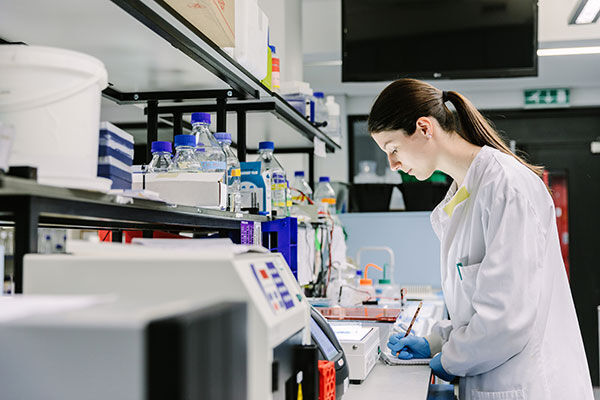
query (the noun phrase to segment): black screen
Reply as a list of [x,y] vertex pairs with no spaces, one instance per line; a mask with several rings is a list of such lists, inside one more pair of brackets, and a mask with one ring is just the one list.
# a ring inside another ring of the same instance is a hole
[[311,319],[311,333],[313,338],[317,344],[328,361],[333,361],[339,352],[338,350],[316,322],[312,317]]
[[475,78],[537,75],[537,0],[343,0],[343,56],[342,81],[381,81],[392,80],[402,77],[431,78]]

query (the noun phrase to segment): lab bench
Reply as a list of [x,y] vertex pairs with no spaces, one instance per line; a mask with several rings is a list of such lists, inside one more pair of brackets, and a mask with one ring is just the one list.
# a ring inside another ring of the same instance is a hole
[[344,400],[363,400],[367,399],[388,400],[426,400],[428,395],[430,379],[431,379],[431,368],[427,365],[410,365],[396,366],[386,365],[380,359],[377,363],[367,378],[360,384],[351,384],[348,390],[343,397]]
[[[367,399],[388,400],[424,400],[428,399],[432,374],[429,365],[387,365],[380,358],[364,381],[359,384],[350,384],[348,391],[344,395],[343,400],[362,400]],[[428,316],[435,320],[440,320],[447,316],[443,300],[438,297],[425,299],[423,303],[436,306]],[[379,327],[381,335],[381,347],[385,346],[391,325],[365,321],[360,324],[368,326],[374,325]],[[357,321],[346,321],[351,324]]]

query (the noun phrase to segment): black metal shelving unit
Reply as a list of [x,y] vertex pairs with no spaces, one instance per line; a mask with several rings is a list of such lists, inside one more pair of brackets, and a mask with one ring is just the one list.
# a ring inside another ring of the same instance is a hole
[[[310,122],[279,95],[271,91],[197,29],[182,17],[162,0],[111,0],[116,4],[148,28],[231,86],[232,90],[213,90],[154,92],[121,92],[115,87],[110,87],[103,92],[104,96],[121,104],[141,102],[147,103],[146,112],[148,119],[148,144],[157,137],[158,114],[172,114],[174,123],[173,129],[181,128],[181,116],[186,113],[199,112],[217,112],[217,130],[226,131],[226,113],[235,111],[237,115],[238,141],[238,158],[245,160],[246,112],[271,112],[296,130],[305,137],[311,140],[315,137],[325,142],[327,151],[333,152],[341,147]],[[158,106],[160,101],[202,100],[211,99],[216,103],[205,105],[182,105]],[[200,42],[192,40],[178,29],[177,24],[181,24],[191,31]],[[229,104],[230,99],[238,99],[234,104]]]
[[39,226],[58,228],[85,229],[105,229],[114,231],[114,238],[121,238],[122,230],[140,230],[150,233],[155,230],[172,231],[184,231],[197,233],[216,232],[222,235],[234,230],[239,230],[241,221],[265,222],[269,219],[264,216],[229,212],[185,206],[174,206],[164,203],[141,199],[132,199],[130,204],[122,204],[123,198],[98,192],[60,188],[42,185],[30,180],[5,176],[0,176],[0,221],[6,224],[12,224],[15,230],[14,265],[14,279],[16,292],[21,294],[23,285],[23,258],[25,254],[37,252],[38,246],[37,230]]
[[[119,104],[144,103],[147,129],[146,161],[150,161],[150,142],[157,140],[159,119],[171,121],[174,134],[181,132],[184,125],[183,115],[194,112],[216,112],[218,131],[226,131],[227,113],[235,113],[237,117],[237,150],[239,159],[245,162],[248,151],[246,140],[246,116],[253,112],[271,113],[284,122],[300,135],[310,141],[316,138],[324,142],[327,151],[332,152],[341,147],[310,122],[282,98],[269,90],[257,79],[166,4],[163,0],[106,0],[106,3],[81,4],[81,10],[71,10],[82,17],[82,21],[69,21],[69,28],[83,37],[80,27],[87,22],[92,32],[109,32],[95,23],[103,12],[107,12],[106,30],[112,23],[114,18],[133,29],[133,33],[153,36],[156,45],[164,41],[185,55],[181,61],[196,63],[225,84],[229,88],[204,88],[196,90],[146,90],[132,91],[128,81],[114,82],[103,92],[103,96]],[[214,231],[222,234],[239,229],[242,220],[267,221],[267,217],[187,207],[172,207],[165,204],[139,199],[133,200],[133,204],[119,204],[117,197],[100,193],[43,186],[32,181],[0,175],[0,224],[12,224],[15,229],[14,276],[16,293],[23,292],[23,258],[25,254],[37,252],[37,226],[72,228],[111,229],[118,240],[124,230],[142,230],[146,233],[156,230],[201,232]],[[46,32],[56,27],[49,21],[54,15],[53,10],[61,4],[43,6],[52,16],[30,22],[34,25],[27,28],[27,15],[20,16],[20,3],[15,1],[5,7],[7,22],[19,20],[19,24],[12,24],[4,34],[16,36],[0,38],[0,44],[31,42],[35,44],[60,45],[64,39],[83,47],[77,36],[55,35],[50,42],[46,42]],[[309,181],[314,182],[314,157],[312,144],[278,149],[277,153],[299,153],[309,155]],[[46,31],[42,28],[29,35],[29,30],[45,25]]]

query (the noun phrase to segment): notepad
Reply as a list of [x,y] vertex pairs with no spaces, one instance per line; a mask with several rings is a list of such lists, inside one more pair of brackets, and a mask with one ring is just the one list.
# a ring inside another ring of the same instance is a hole
[[431,358],[410,359],[410,360],[399,359],[391,354],[391,350],[387,349],[381,352],[381,358],[386,364],[391,365],[429,365]]

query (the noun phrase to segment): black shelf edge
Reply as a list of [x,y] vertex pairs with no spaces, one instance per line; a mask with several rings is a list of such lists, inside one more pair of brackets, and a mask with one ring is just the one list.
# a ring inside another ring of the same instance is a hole
[[163,203],[139,199],[135,199],[133,204],[116,204],[117,196],[88,191],[46,186],[24,179],[9,177],[0,177],[0,220],[11,220],[10,215],[20,210],[22,204],[34,203],[39,211],[40,221],[49,224],[56,224],[67,227],[102,227],[116,229],[193,230],[206,228],[215,229],[239,229],[241,221],[265,222],[269,219],[265,216],[237,213],[195,207],[181,206],[174,207]]

